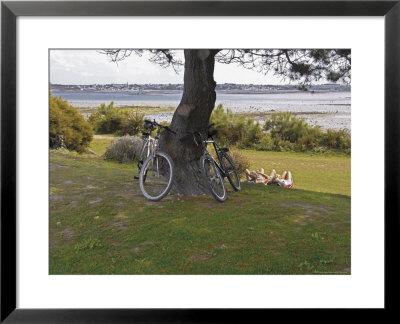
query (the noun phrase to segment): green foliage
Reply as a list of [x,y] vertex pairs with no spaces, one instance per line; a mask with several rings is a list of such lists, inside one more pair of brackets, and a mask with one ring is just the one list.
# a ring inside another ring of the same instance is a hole
[[91,126],[76,109],[69,105],[68,102],[56,97],[50,96],[49,123],[49,142],[50,148],[56,149],[64,147],[69,150],[73,150],[81,153],[86,151],[93,137],[93,130]]
[[132,110],[127,113],[127,118],[122,120],[121,126],[121,130],[118,132],[123,135],[129,134],[127,135],[136,135],[143,131],[144,118],[144,114],[142,114],[137,111],[132,111]]
[[285,150],[308,151],[317,149],[320,145],[323,132],[319,126],[310,126],[302,119],[296,117],[289,112],[285,112],[281,113],[273,113],[270,119],[265,122],[264,130],[268,131],[274,140],[275,146],[279,150]]
[[351,146],[351,138],[350,134],[348,130],[339,130],[337,131],[329,129],[323,137],[322,144],[331,149],[338,149],[346,152],[350,152]]
[[118,108],[114,107],[114,103],[112,101],[109,105],[101,104],[95,112],[90,115],[89,120],[97,134],[106,134],[129,135],[136,135],[142,131],[143,127],[143,122],[144,114],[138,112],[138,110],[134,111],[131,109],[122,108]]
[[304,119],[298,118],[289,112],[285,112],[273,113],[270,118],[265,121],[264,127],[250,118],[234,115],[229,109],[225,112],[221,104],[214,109],[210,121],[215,124],[215,128],[218,129],[217,140],[224,145],[234,145],[240,148],[244,148],[268,151],[321,151],[332,150],[350,153],[351,147],[351,137],[349,131],[345,130],[335,130],[329,129],[326,133],[318,126],[312,126],[306,123]]
[[214,128],[218,130],[218,134],[217,137],[220,143],[224,145],[229,144],[234,140],[238,141],[237,135],[235,136],[233,135],[234,131],[234,124],[233,126],[234,115],[229,109],[225,112],[223,107],[220,103],[213,111],[210,118],[210,123],[215,123]]
[[325,132],[318,126],[311,126],[304,121],[304,119],[298,118],[287,112],[282,113],[274,113],[269,120],[267,120],[264,126],[264,129],[269,132],[274,141],[275,146],[279,150],[312,151],[337,150],[350,153],[351,145],[351,137],[348,130],[337,130],[329,129]]
[[223,107],[220,103],[214,110],[211,115],[210,122],[215,124],[215,128],[219,131],[216,137],[219,143],[223,145],[236,145],[242,148],[256,148],[261,142],[264,135],[261,127],[259,123],[255,123],[253,119],[242,116],[235,116],[229,109],[225,112]]
[[143,140],[139,137],[126,135],[124,136],[112,141],[110,145],[106,149],[106,151],[103,156],[105,160],[115,160],[121,162],[121,163],[132,162],[138,159],[143,144]]
[[299,141],[299,139],[306,137],[311,134],[319,135],[322,132],[319,126],[314,127],[309,125],[302,119],[297,118],[289,112],[285,112],[283,113],[273,113],[270,119],[266,121],[264,128],[265,130],[270,131],[272,137],[275,138],[279,136],[284,141],[288,141],[292,143]]

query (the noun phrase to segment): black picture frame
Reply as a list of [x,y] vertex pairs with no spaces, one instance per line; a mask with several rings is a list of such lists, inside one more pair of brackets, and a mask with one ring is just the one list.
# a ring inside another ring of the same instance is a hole
[[16,151],[16,35],[16,19],[20,16],[385,16],[385,179],[391,178],[385,184],[385,310],[396,310],[396,290],[399,282],[397,270],[393,263],[398,257],[400,214],[399,176],[400,76],[400,0],[393,1],[146,1],[126,1],[122,2],[102,1],[81,2],[37,1],[2,1],[1,6],[1,318],[1,322],[10,323],[79,323],[178,322],[229,322],[237,320],[239,315],[256,317],[265,310],[233,310],[221,309],[207,310],[167,309],[16,309],[17,291],[16,293],[16,207],[16,166],[17,162]]

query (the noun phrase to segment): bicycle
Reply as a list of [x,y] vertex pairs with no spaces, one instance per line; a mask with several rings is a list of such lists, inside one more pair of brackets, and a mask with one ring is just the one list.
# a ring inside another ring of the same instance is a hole
[[[151,134],[151,133],[155,128],[152,121],[146,120],[144,122],[144,129],[148,130],[148,132],[142,132],[143,145],[142,146],[139,157],[137,167],[138,165],[138,173],[139,175],[143,164],[143,162],[154,150],[155,139],[149,135]],[[134,176],[135,179],[139,179],[139,176]]]
[[[201,140],[204,153],[200,159],[200,163],[203,175],[207,188],[215,199],[220,202],[226,201],[227,196],[224,181],[225,176],[235,191],[240,191],[241,187],[240,178],[238,173],[231,158],[228,154],[230,148],[224,147],[219,147],[213,138],[217,133],[217,129],[210,132],[208,130],[215,124],[209,124],[203,131],[207,130],[207,138],[203,138],[201,130],[190,134],[192,134],[196,145],[199,145],[196,139],[196,134]],[[207,149],[207,144],[212,144],[217,155],[218,163],[213,157],[211,153]]]
[[[174,165],[172,159],[168,154],[157,149],[159,137],[162,128],[174,134],[176,133],[167,126],[159,125],[154,119],[153,121],[145,120],[144,128],[149,132],[143,132],[142,137],[144,141],[141,152],[138,165],[140,171],[139,174],[139,184],[142,194],[148,199],[154,201],[158,201],[165,197],[171,189],[174,172]],[[151,136],[152,131],[158,128],[154,137]],[[148,153],[146,158],[143,162],[144,152]]]

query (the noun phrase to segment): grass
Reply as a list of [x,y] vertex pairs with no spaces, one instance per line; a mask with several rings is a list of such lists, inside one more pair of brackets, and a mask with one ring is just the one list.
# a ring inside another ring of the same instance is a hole
[[112,140],[116,138],[116,136],[114,135],[94,135],[93,140],[90,144],[90,146],[89,148],[94,152],[99,155],[103,155],[106,151],[107,146],[109,146]]
[[[242,192],[234,192],[230,189],[226,203],[218,203],[210,197],[186,197],[171,195],[156,203],[148,201],[141,195],[137,181],[132,178],[138,171],[134,164],[122,164],[106,161],[97,156],[55,151],[50,151],[50,274],[314,274],[327,273],[350,274],[350,158],[343,156],[332,156],[269,152],[244,151],[251,161],[252,168],[274,168],[279,172],[289,169],[293,172],[296,189],[244,184]],[[113,137],[95,137],[91,149],[100,155]],[[334,183],[325,182],[321,177],[333,179]]]
[[247,150],[242,152],[250,160],[250,170],[264,168],[268,174],[271,169],[275,169],[279,175],[283,173],[281,172],[291,170],[296,188],[313,191],[340,194],[351,196],[351,159],[347,154],[331,153],[326,154],[316,153],[273,152],[267,152]]

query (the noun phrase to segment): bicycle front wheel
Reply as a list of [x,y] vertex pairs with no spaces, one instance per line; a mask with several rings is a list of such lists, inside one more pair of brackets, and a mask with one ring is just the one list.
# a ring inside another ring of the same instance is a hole
[[220,202],[226,201],[227,196],[226,191],[224,183],[224,179],[218,169],[213,159],[207,156],[202,156],[201,161],[200,160],[205,183],[207,188],[215,199]]
[[140,189],[143,195],[148,199],[154,201],[158,201],[165,197],[171,189],[174,171],[174,166],[172,160],[170,156],[163,152],[156,152],[155,154],[151,154],[143,163],[139,176],[139,181]]
[[142,167],[144,161],[147,157],[149,154],[151,149],[150,142],[149,140],[145,139],[144,142],[143,146],[142,146],[140,154],[138,160],[138,168],[139,174]]
[[224,152],[221,155],[221,164],[228,179],[228,180],[235,191],[239,191],[241,190],[241,186],[240,177],[238,173],[230,156]]

